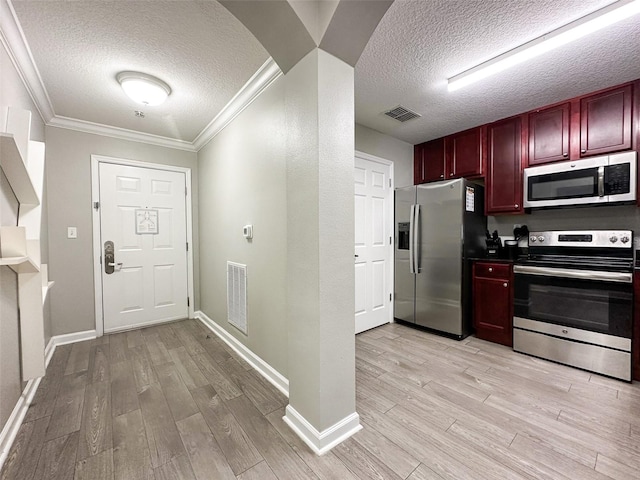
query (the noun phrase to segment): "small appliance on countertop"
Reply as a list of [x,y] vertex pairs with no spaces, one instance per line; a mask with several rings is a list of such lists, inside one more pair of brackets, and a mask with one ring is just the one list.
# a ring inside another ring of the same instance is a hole
[[502,241],[498,234],[497,230],[494,230],[493,234],[490,233],[489,230],[486,230],[486,237],[485,241],[486,245],[486,254],[487,258],[499,258],[501,254],[502,246]]

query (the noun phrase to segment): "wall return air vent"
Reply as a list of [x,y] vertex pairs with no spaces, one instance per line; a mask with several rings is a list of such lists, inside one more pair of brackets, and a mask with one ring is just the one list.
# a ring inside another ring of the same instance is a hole
[[247,269],[245,265],[227,261],[227,300],[228,322],[247,335]]
[[383,113],[384,114],[400,122],[405,122],[412,119],[421,117],[421,115],[406,108],[400,105],[390,110]]

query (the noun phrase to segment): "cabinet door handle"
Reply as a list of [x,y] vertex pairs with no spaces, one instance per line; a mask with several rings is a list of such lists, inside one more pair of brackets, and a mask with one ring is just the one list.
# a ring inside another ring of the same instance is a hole
[[581,153],[585,154],[583,153],[586,153],[586,149],[582,149],[581,152]]
[[442,174],[441,173],[440,178],[444,178],[444,174]]
[[507,287],[508,285],[508,284],[506,281],[504,284],[503,282],[503,287]]
[[567,151],[566,153],[565,151],[563,154],[563,157],[567,157],[568,155]]
[[519,208],[519,204],[515,204],[514,206],[515,208]]

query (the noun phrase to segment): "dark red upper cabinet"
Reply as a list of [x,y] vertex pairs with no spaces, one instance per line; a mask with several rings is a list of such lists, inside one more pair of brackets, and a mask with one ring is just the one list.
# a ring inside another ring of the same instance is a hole
[[589,96],[583,97],[580,102],[580,119],[581,123],[580,134],[580,157],[609,153],[632,148],[632,85],[627,85]]
[[445,177],[449,178],[470,177],[480,176],[483,174],[482,163],[482,139],[485,126],[481,126],[445,137],[446,167]]
[[444,138],[440,138],[425,143],[423,152],[424,174],[424,182],[438,181],[444,179],[445,173],[445,147]]
[[526,134],[523,134],[523,126],[528,118],[524,115],[493,123],[487,126],[487,164],[486,187],[486,214],[490,215],[494,214],[517,213],[523,212],[522,201],[522,170],[526,153],[525,142]]
[[530,113],[529,118],[529,150],[528,165],[532,166],[547,163],[565,160],[569,160],[570,155],[569,146],[570,112],[570,103],[563,103],[563,104],[540,110]]
[[414,185],[420,184],[424,182],[424,173],[423,154],[423,150],[424,144],[420,144],[414,145]]

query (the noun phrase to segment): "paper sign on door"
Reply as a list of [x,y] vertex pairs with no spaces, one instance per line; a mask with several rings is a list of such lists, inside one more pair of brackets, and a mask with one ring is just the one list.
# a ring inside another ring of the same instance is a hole
[[143,234],[158,234],[158,209],[135,209],[136,225],[136,234],[140,235]]

